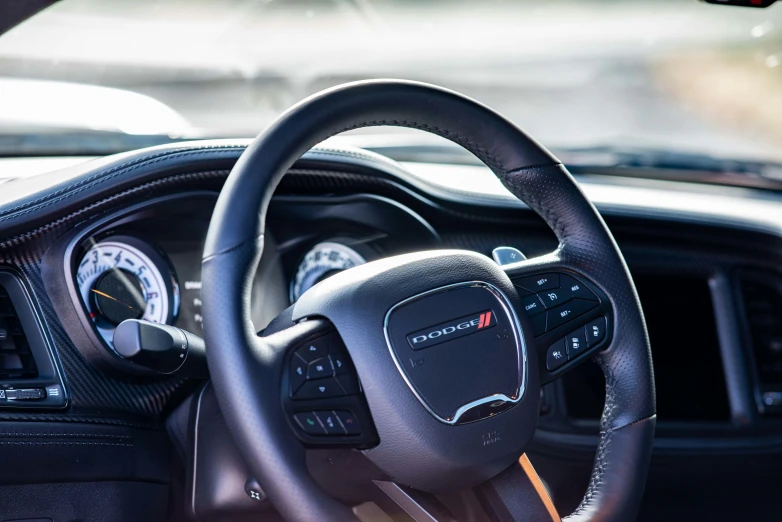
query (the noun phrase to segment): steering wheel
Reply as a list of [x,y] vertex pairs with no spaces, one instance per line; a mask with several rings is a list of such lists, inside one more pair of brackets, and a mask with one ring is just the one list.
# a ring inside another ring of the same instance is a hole
[[[606,399],[592,477],[583,501],[567,521],[625,521],[636,516],[646,480],[656,419],[652,359],[641,306],[624,260],[604,221],[563,165],[547,150],[493,110],[457,93],[422,83],[392,80],[350,83],[318,93],[288,110],[247,148],[228,177],[211,219],[202,264],[204,333],[211,379],[229,429],[254,475],[279,513],[289,521],[372,519],[371,509],[349,508],[374,495],[376,506],[391,505],[413,520],[560,520],[548,495],[523,452],[534,433],[539,412],[541,386],[593,357],[605,373]],[[319,282],[258,335],[250,319],[251,284],[264,246],[265,217],[273,191],[296,159],[325,138],[352,129],[383,125],[409,127],[428,131],[456,142],[481,159],[511,192],[543,218],[560,240],[556,252],[501,267],[483,255],[463,250],[437,250],[395,256],[361,265]]]

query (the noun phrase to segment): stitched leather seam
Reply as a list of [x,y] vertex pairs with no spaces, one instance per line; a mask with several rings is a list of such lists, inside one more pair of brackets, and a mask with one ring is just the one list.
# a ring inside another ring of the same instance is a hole
[[[14,247],[38,234],[44,233],[82,214],[96,209],[106,204],[157,186],[201,177],[218,176],[227,176],[230,171],[226,170],[207,171],[186,173],[169,176],[148,182],[111,196],[74,211],[54,221],[28,232],[21,234],[0,242],[0,249]],[[347,174],[335,171],[299,169],[292,169],[287,172],[293,174],[310,174],[352,176],[352,174]],[[380,182],[386,184],[394,184],[381,178],[375,178]]]
[[[192,149],[178,149],[138,159],[113,167],[108,170],[99,172],[89,177],[32,201],[26,202],[6,210],[0,218],[0,222],[27,213],[15,211],[29,207],[42,208],[70,197],[90,187],[110,180],[119,175],[133,171],[140,167],[154,164],[173,157],[181,157],[226,151],[244,150],[244,146],[206,146]],[[55,197],[45,205],[38,206],[37,204]],[[63,193],[63,197],[56,197]]]
[[564,165],[560,162],[556,163],[550,164],[539,164],[527,166],[511,170],[503,173],[506,175],[511,175],[519,173],[530,170],[547,168],[554,167],[560,167]]
[[578,515],[588,509],[599,490],[605,470],[608,455],[613,432],[610,428],[610,422],[614,415],[614,410],[615,398],[614,387],[615,381],[610,369],[602,359],[597,359],[598,364],[603,371],[606,381],[606,396],[603,414],[600,421],[601,429],[601,439],[598,446],[593,470],[586,493],[577,508],[570,516],[573,517]]
[[638,424],[651,420],[656,418],[656,412],[655,414],[636,420],[619,427],[611,428],[607,431],[614,432]]
[[[1,214],[0,221],[11,219],[16,210],[34,206],[41,202],[87,183],[91,186],[108,180],[122,173],[117,171],[127,167],[134,167],[124,172],[130,172],[136,168],[156,163],[175,156],[183,157],[188,155],[203,154],[209,152],[242,151],[247,147],[239,145],[228,145],[224,146],[204,146],[193,148],[181,148],[142,158],[136,159],[95,174],[85,179],[32,201],[26,202],[8,209]],[[313,148],[312,152],[342,156],[348,156],[372,161],[383,164],[379,159],[369,155],[365,155],[352,151],[323,148]],[[108,173],[115,173],[111,176],[103,177]],[[72,194],[75,194],[88,187],[84,187],[80,190]],[[89,183],[95,179],[98,183]],[[61,201],[64,197],[56,200]],[[65,197],[70,197],[71,193]]]
[[601,433],[601,442],[598,448],[593,471],[587,491],[584,497],[574,512],[565,519],[577,516],[587,509],[588,509],[596,495],[601,484],[603,475],[605,471],[609,448],[612,436],[612,431]]
[[[291,168],[287,174],[304,175],[323,176],[335,179],[352,181],[358,178],[367,181],[372,181],[375,185],[380,185],[387,189],[389,188],[402,193],[406,196],[410,196],[427,199],[417,191],[399,183],[380,177],[374,177],[345,172],[313,169],[305,169]],[[473,221],[478,220],[483,222],[500,223],[509,223],[508,219],[500,217],[493,217],[492,215],[467,213],[456,211],[446,207],[441,206],[437,207],[443,212],[453,216],[457,216],[463,219],[468,219]]]
[[95,446],[106,446],[129,447],[133,447],[133,444],[92,442],[80,442],[64,441],[60,442],[38,441],[0,441],[0,445],[49,445],[53,446],[60,445],[72,445]]
[[632,425],[648,421],[656,417],[656,414],[632,422],[620,427],[608,429],[601,432],[601,442],[598,448],[598,453],[596,456],[595,464],[587,492],[576,510],[566,518],[574,517],[580,514],[588,508],[598,492],[602,479],[604,473],[609,452],[609,447],[612,434],[617,431]]
[[0,421],[22,421],[61,422],[85,424],[119,426],[135,428],[156,431],[155,425],[151,423],[145,423],[112,419],[105,419],[80,415],[56,415],[43,413],[37,414],[18,414],[7,412],[3,412],[0,416]]
[[[312,153],[320,155],[332,155],[338,157],[342,157],[346,156],[367,161],[376,165],[380,170],[393,169],[398,176],[400,172],[407,176],[411,174],[394,160],[382,156],[377,157],[352,151],[335,149],[323,148],[318,147],[311,150]],[[435,190],[441,190],[448,193],[464,197],[475,197],[475,194],[466,190],[457,189],[452,187],[437,186]],[[500,195],[482,194],[480,198],[489,199],[494,201],[503,202],[509,201],[508,197]],[[425,184],[429,185],[428,181],[413,175],[416,180]],[[524,169],[518,169],[513,171],[510,171],[504,175],[513,173]],[[541,165],[528,168],[546,167],[551,165]],[[291,169],[290,172],[297,170],[316,170],[310,169]]]
[[385,166],[392,166],[398,168],[394,161],[384,157],[376,157],[372,155],[366,154],[356,151],[345,150],[317,147],[319,148],[312,148],[310,152],[317,154],[337,156],[348,156],[357,159],[361,159]]
[[260,240],[262,241],[264,237],[264,234],[260,234],[254,238],[249,239],[245,240],[238,244],[210,255],[202,259],[202,262],[206,262],[218,256],[226,254],[242,248],[242,247],[246,246],[251,243],[256,243]]
[[191,173],[179,174],[162,178],[139,185],[113,195],[81,208],[54,221],[28,232],[15,236],[4,241],[0,242],[0,248],[8,248],[14,246],[34,236],[48,231],[80,215],[95,209],[106,204],[126,197],[147,189],[166,184],[182,180],[194,179],[212,176],[228,176],[229,170],[216,170]]

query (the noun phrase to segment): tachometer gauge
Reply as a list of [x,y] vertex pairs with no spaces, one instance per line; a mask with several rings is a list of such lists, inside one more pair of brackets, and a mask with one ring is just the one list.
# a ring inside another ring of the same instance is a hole
[[291,282],[290,293],[291,303],[297,301],[304,292],[316,284],[337,272],[348,269],[354,266],[366,263],[365,258],[348,246],[334,242],[324,242],[316,245],[306,254],[300,263],[294,278]]
[[164,258],[149,245],[134,238],[115,236],[99,242],[90,247],[79,261],[76,277],[80,295],[89,315],[101,337],[112,347],[113,330],[125,319],[141,319],[161,323],[172,323],[179,309],[179,289],[173,273]]

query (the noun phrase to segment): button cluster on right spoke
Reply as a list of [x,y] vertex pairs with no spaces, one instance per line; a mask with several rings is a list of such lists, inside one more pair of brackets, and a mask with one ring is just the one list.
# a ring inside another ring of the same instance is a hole
[[574,277],[561,273],[552,272],[519,278],[512,281],[520,293],[523,311],[529,317],[532,324],[533,333],[536,337],[553,330],[573,320],[600,305],[599,297],[583,283]]
[[564,364],[577,358],[584,354],[588,349],[596,346],[606,338],[606,318],[600,317],[571,332],[568,335],[556,341],[548,348],[546,356],[546,368],[550,371],[555,371],[564,365]]
[[345,347],[339,335],[335,333],[330,333],[317,338],[306,343],[297,349],[291,358],[289,370],[290,396],[295,400],[306,400],[331,398],[357,394],[360,390],[359,382]]

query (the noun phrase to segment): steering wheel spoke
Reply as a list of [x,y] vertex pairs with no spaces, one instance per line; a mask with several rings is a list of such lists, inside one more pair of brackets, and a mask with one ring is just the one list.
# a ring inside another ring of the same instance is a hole
[[560,517],[546,488],[526,454],[522,454],[515,464],[503,472],[475,489],[485,511],[493,516],[493,520],[520,522],[560,522]]
[[452,522],[466,520],[477,522],[561,522],[560,517],[546,488],[526,454],[522,454],[518,460],[506,470],[477,487],[447,493],[433,494],[423,492],[388,481],[374,481],[371,497],[371,507],[365,504],[353,510],[362,522],[378,522],[390,518],[396,521],[425,522]]
[[535,340],[529,343],[537,349],[541,381],[544,384],[557,378],[589,359],[590,355],[609,346],[613,337],[613,319],[612,306],[608,297],[595,280],[578,270],[555,254],[551,254],[502,267],[517,289],[520,298],[519,317]]
[[361,522],[385,522],[389,519],[400,522],[455,522],[459,519],[444,501],[431,494],[403,486],[393,481],[375,480],[369,489],[368,502],[353,509]]

